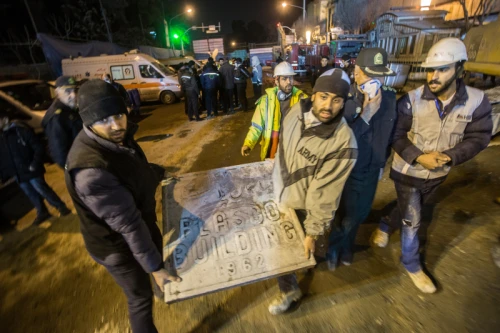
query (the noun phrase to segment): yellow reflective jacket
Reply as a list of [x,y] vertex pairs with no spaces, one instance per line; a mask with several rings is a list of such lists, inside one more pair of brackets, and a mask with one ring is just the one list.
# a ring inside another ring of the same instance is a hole
[[[277,100],[278,87],[265,89],[266,94],[257,100],[256,107],[252,120],[252,124],[248,132],[244,142],[244,145],[253,149],[262,135],[262,138],[260,142],[261,148],[261,160],[265,160],[269,147],[274,124],[281,124],[281,115],[280,104]],[[290,104],[290,108],[297,103],[300,99],[309,97],[304,92],[293,86]]]

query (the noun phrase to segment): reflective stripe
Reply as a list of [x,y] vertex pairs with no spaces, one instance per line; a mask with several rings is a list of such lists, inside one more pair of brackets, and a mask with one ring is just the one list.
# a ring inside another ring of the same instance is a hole
[[256,123],[252,122],[252,126],[256,128],[260,131],[262,131],[262,127]]
[[186,78],[190,79],[192,77],[190,76],[183,76],[180,78]]
[[204,73],[203,76],[208,75],[215,75],[219,76],[219,74],[215,73]]

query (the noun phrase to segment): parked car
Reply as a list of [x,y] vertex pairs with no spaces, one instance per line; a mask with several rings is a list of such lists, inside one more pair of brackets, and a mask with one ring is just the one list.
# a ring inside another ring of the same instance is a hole
[[43,131],[41,123],[46,111],[52,103],[54,96],[53,88],[46,82],[39,80],[19,80],[17,81],[12,81],[0,82],[0,109],[4,110],[11,113],[34,129],[37,134]]

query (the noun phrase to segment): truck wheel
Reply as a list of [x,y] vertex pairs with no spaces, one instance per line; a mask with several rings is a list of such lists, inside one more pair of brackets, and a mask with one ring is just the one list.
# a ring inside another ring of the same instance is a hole
[[170,91],[165,91],[161,93],[160,97],[160,101],[164,104],[172,104],[176,101],[176,97],[174,93]]

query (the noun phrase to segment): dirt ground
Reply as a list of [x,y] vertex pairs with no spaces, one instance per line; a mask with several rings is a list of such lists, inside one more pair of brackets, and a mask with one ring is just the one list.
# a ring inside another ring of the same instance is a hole
[[[369,246],[369,237],[379,219],[389,211],[395,200],[393,184],[386,173],[380,183],[371,215],[361,228],[357,240],[358,247],[353,265],[341,267],[330,273],[321,261],[313,271],[299,273],[301,287],[306,295],[299,306],[285,316],[271,316],[266,309],[269,301],[277,292],[276,280],[269,280],[169,305],[155,300],[154,311],[155,321],[160,332],[451,332],[498,332],[500,325],[500,270],[491,261],[490,250],[500,234],[500,207],[492,201],[500,193],[499,146],[488,148],[474,159],[454,169],[424,213],[425,227],[422,231],[425,266],[437,283],[438,293],[431,295],[420,294],[399,264],[400,245],[399,233],[394,234],[387,249],[374,249]],[[0,332],[87,333],[129,332],[126,301],[119,288],[105,270],[91,260],[84,247],[77,216],[73,214],[63,218],[53,218],[41,228],[29,227],[36,213],[32,210],[9,229],[3,228],[0,244]],[[239,152],[253,112],[220,117],[210,121],[188,122],[182,102],[170,106],[152,105],[144,107],[139,121],[140,129],[136,136],[151,162],[163,165],[172,173],[177,174],[257,161],[259,157],[259,149],[254,150],[250,157],[243,158]],[[62,170],[51,164],[46,175],[48,182],[69,206],[71,201],[65,188]],[[161,221],[161,208],[159,203],[156,210]]]

